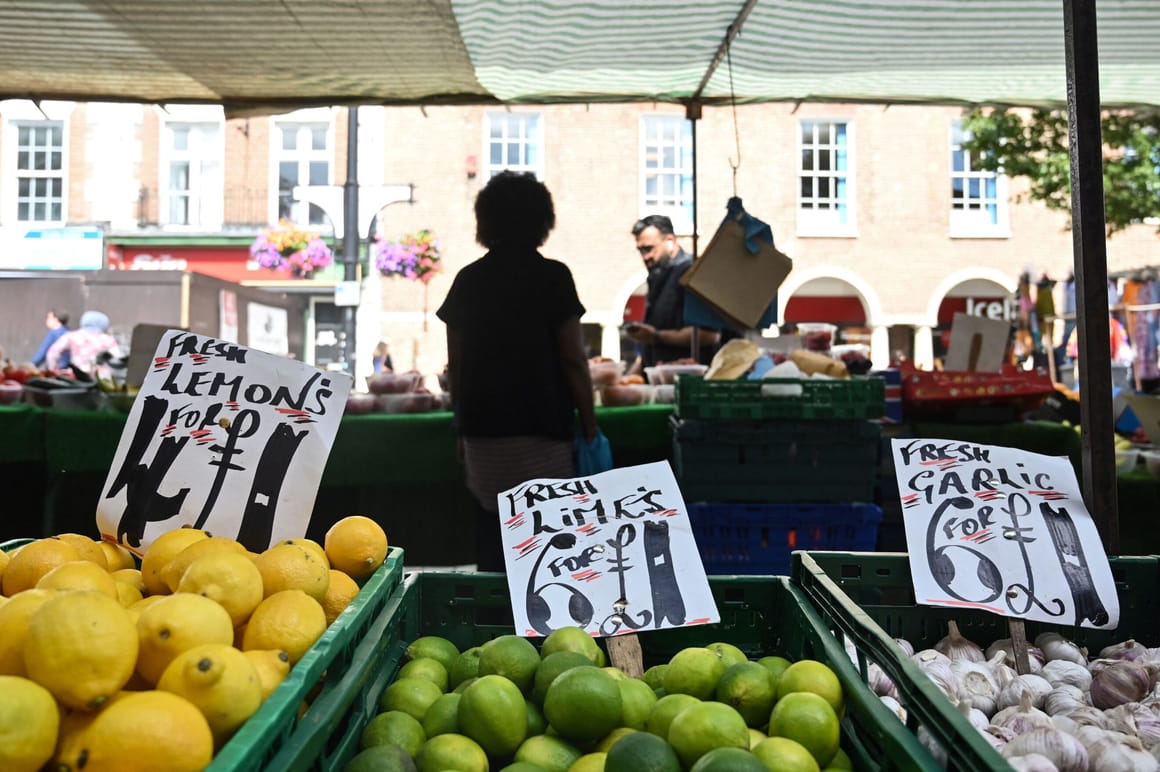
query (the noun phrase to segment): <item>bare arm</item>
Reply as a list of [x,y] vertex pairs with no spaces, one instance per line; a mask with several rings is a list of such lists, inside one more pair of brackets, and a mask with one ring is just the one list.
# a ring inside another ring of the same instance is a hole
[[559,349],[566,382],[577,405],[581,426],[585,439],[590,442],[595,438],[597,429],[593,398],[593,389],[587,360],[584,352],[579,318],[573,317],[565,321],[557,330],[557,344]]
[[714,330],[690,326],[674,329],[659,329],[647,324],[641,324],[638,328],[627,333],[628,337],[638,342],[646,344],[653,344],[657,343],[670,346],[691,346],[694,328],[699,330],[699,342],[701,346],[712,345],[716,344],[720,338],[720,333]]

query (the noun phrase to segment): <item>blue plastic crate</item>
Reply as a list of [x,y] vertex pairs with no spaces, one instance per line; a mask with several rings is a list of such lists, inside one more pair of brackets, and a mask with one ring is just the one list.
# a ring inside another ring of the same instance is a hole
[[876,548],[878,526],[882,518],[881,508],[872,504],[799,503],[787,504],[698,503],[686,505],[706,574],[722,575],[739,574],[788,575],[791,568],[791,553],[795,550],[815,550],[872,551]]

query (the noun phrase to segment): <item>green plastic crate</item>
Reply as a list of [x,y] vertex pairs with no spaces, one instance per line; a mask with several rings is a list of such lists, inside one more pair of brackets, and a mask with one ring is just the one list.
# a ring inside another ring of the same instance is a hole
[[[885,381],[875,377],[857,377],[846,379],[811,379],[709,380],[699,376],[681,375],[676,379],[675,400],[675,415],[685,419],[724,420],[836,420],[881,418],[885,410]],[[790,387],[797,393],[783,394]]]
[[878,476],[881,425],[867,420],[833,421],[780,420],[760,421],[707,421],[672,418],[670,422],[673,444],[673,467],[684,499],[690,501],[791,503],[796,502],[873,502]]
[[[461,650],[514,631],[506,576],[499,574],[477,574],[421,572],[408,575],[401,589],[372,630],[348,672],[337,685],[326,707],[337,712],[327,723],[305,720],[271,761],[270,770],[340,770],[357,753],[360,735],[367,722],[376,714],[380,694],[395,677],[409,642],[423,635],[439,635],[454,641]],[[843,747],[860,770],[935,770],[940,768],[914,735],[898,729],[897,720],[871,692],[847,655],[810,607],[808,600],[783,577],[710,577],[709,582],[723,621],[715,625],[640,633],[640,639],[646,666],[665,661],[682,648],[720,641],[735,644],[752,657],[775,653],[794,659],[809,658],[825,662],[835,670],[845,689],[847,709],[843,722]],[[324,707],[323,696],[314,705]]]
[[[969,770],[1010,769],[1006,762],[969,726],[964,718],[893,642],[893,638],[906,638],[918,650],[930,647],[948,633],[947,621],[955,620],[964,636],[984,647],[996,640],[1009,637],[1008,618],[978,610],[916,605],[907,554],[903,553],[795,552],[791,581],[799,587],[838,637],[851,637],[865,656],[879,665],[893,680],[912,719],[927,727],[947,750],[950,768]],[[1160,621],[1155,612],[1155,599],[1160,583],[1160,559],[1154,556],[1110,558],[1110,564],[1121,606],[1121,622],[1116,632],[1029,621],[1025,623],[1029,640],[1045,630],[1056,631],[1093,651],[1131,636],[1146,643],[1160,641]]]

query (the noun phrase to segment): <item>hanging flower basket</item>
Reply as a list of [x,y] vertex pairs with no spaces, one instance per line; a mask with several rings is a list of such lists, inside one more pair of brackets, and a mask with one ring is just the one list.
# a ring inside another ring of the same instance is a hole
[[317,271],[331,265],[334,260],[334,252],[317,233],[301,229],[289,220],[281,219],[278,224],[262,231],[251,245],[250,254],[262,267],[298,278],[308,279]]
[[422,282],[426,285],[443,268],[440,244],[431,232],[425,229],[408,235],[398,240],[388,240],[376,237],[372,249],[375,267],[385,276],[399,277]]

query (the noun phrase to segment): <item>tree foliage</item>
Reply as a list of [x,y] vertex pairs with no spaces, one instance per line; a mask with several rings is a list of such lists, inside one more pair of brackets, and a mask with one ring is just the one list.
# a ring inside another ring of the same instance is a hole
[[[1066,110],[1035,110],[1031,112],[1002,109],[986,110],[974,109],[963,118],[963,128],[969,133],[961,145],[971,153],[973,166],[982,170],[1001,172],[1011,178],[1024,177],[1031,183],[1025,198],[1042,202],[1049,208],[1070,211],[1070,162]],[[1160,217],[1160,113],[1112,112],[1103,116],[1102,125],[1105,219],[1108,236],[1151,218]]]

